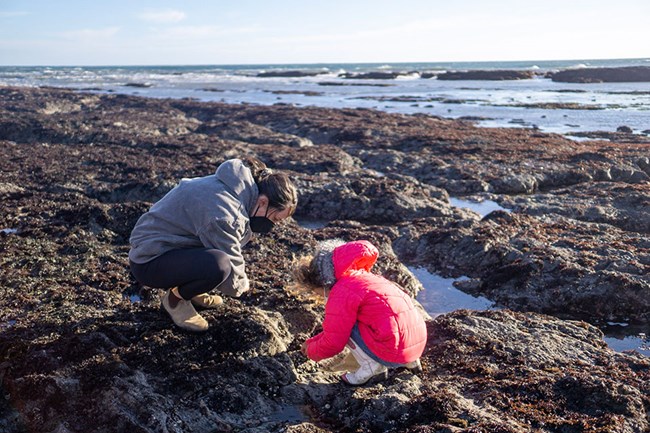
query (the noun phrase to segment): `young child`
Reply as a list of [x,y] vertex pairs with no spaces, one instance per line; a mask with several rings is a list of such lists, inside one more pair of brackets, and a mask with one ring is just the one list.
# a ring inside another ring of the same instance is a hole
[[302,280],[330,291],[327,298],[322,332],[303,343],[301,351],[312,360],[317,361],[335,356],[344,350],[346,343],[360,367],[356,371],[343,374],[341,380],[352,385],[362,385],[372,378],[386,379],[388,368],[404,367],[417,371],[422,370],[419,359],[423,352],[427,339],[427,331],[423,317],[417,310],[409,295],[389,280],[370,272],[378,256],[378,249],[368,241],[362,240],[345,243],[339,240],[321,242],[316,254],[302,274]]

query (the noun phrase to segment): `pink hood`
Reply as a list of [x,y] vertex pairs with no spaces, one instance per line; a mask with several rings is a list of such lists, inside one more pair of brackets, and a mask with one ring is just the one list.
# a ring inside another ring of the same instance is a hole
[[361,240],[347,243],[334,249],[332,256],[336,279],[338,280],[345,276],[351,275],[355,271],[361,270],[365,271],[369,271],[376,262],[379,253],[376,247],[368,241]]

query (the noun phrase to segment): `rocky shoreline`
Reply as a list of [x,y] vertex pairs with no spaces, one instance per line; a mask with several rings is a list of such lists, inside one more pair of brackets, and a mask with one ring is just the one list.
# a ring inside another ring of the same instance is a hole
[[[5,211],[0,216],[0,379],[5,397],[0,402],[0,430],[10,432],[218,432],[642,432],[650,430],[650,359],[635,353],[616,353],[607,347],[596,324],[622,321],[647,328],[650,318],[650,142],[638,135],[634,141],[574,141],[533,130],[477,128],[469,121],[359,109],[298,108],[287,105],[257,106],[80,93],[67,90],[0,87],[0,195]],[[127,270],[128,237],[135,220],[182,177],[209,175],[223,159],[252,154],[294,176],[301,192],[296,218],[269,237],[255,239],[245,252],[253,290],[205,314],[212,327],[206,335],[180,332],[158,308],[157,290],[138,286]],[[431,319],[423,374],[394,370],[387,382],[356,389],[339,384],[333,364],[317,365],[300,354],[299,343],[317,331],[323,312],[322,301],[290,289],[292,259],[311,251],[317,241],[332,237],[371,239],[383,252],[377,269],[415,294],[422,287],[404,265],[419,266],[449,277],[467,276],[458,286],[469,293],[488,297],[501,308],[496,311],[458,311]],[[495,211],[484,217],[450,205],[450,197],[495,201],[510,211]],[[323,228],[307,229],[300,221],[322,221]]]
[[[390,80],[407,77],[418,77],[423,79],[456,80],[485,80],[489,81],[520,80],[532,79],[539,76],[559,82],[576,83],[629,82],[650,82],[650,67],[642,66],[627,67],[593,68],[584,68],[568,69],[543,73],[530,70],[515,70],[511,69],[493,70],[427,71],[381,71],[357,73],[353,72],[339,73],[338,77],[346,79],[373,79]],[[259,73],[255,76],[260,78],[297,77],[312,77],[326,74],[321,71],[279,70]]]

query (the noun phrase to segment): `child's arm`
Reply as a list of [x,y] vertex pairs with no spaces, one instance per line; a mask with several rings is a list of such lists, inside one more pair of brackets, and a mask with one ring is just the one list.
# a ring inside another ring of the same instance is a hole
[[323,331],[305,342],[306,346],[306,354],[311,360],[318,361],[334,356],[342,351],[349,340],[352,329],[357,320],[357,314],[361,301],[361,297],[338,282],[333,289],[326,304],[325,311],[325,318],[323,324]]

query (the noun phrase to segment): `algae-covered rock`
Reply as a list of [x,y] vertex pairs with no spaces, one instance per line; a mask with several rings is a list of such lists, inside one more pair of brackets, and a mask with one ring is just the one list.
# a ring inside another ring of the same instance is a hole
[[[586,322],[624,321],[647,327],[650,293],[648,145],[641,140],[572,142],[556,135],[521,129],[476,128],[469,122],[365,110],[239,105],[74,92],[69,90],[0,87],[0,321],[0,430],[8,432],[295,432],[643,432],[649,429],[649,359],[634,353],[615,353],[607,347],[599,330]],[[239,298],[227,298],[220,308],[201,312],[211,325],[203,335],[177,329],[159,306],[160,289],[140,286],[128,272],[128,237],[137,219],[182,178],[209,175],[227,158],[256,155],[276,169],[285,170],[299,186],[299,206],[294,218],[278,226],[270,236],[255,237],[243,251],[252,289]],[[353,389],[339,382],[336,359],[318,364],[300,354],[300,344],[321,329],[323,296],[295,286],[292,275],[297,258],[313,253],[318,241],[333,238],[371,240],[382,252],[374,269],[414,296],[422,287],[406,266],[421,266],[444,275],[472,277],[459,287],[496,302],[503,311],[457,311],[428,322],[429,341],[423,359],[423,373],[392,369],[387,381]],[[449,198],[460,195],[496,201],[506,208],[486,215],[453,207]],[[320,222],[314,229],[301,226],[306,219]]]

